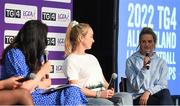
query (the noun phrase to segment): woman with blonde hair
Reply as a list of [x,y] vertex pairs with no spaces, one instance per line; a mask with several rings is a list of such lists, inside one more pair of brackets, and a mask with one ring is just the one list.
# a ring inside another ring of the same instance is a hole
[[109,100],[113,97],[114,93],[114,89],[108,89],[109,84],[108,83],[105,79],[100,65],[96,57],[91,54],[86,53],[85,50],[91,49],[91,47],[94,42],[93,36],[94,34],[92,29],[89,24],[85,23],[79,23],[76,21],[72,21],[69,25],[67,30],[65,42],[65,54],[66,58],[64,63],[63,66],[63,70],[70,84],[76,84],[80,87],[82,92],[85,94],[88,99],[88,105],[111,105],[115,104],[113,102]]

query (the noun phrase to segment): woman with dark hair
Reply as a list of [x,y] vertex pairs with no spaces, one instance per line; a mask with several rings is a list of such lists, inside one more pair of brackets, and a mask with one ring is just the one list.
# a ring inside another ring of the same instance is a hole
[[[26,22],[20,30],[19,32],[12,43],[4,50],[1,62],[3,66],[2,75],[3,80],[12,76],[17,76],[28,77],[30,74],[35,73],[35,77],[33,79],[26,81],[24,81],[21,87],[26,89],[32,92],[32,96],[34,104],[37,105],[43,105],[41,104],[50,105],[70,105],[83,104],[87,101],[86,100],[84,96],[80,91],[78,87],[70,87],[66,89],[59,91],[53,92],[49,94],[43,94],[44,90],[50,86],[51,84],[51,79],[47,76],[51,69],[51,66],[49,62],[44,62],[43,64],[42,57],[45,49],[47,45],[47,37],[48,27],[40,21],[38,20],[31,20],[27,22]],[[74,100],[75,97],[78,100]]]
[[171,98],[170,93],[167,87],[168,81],[167,83],[168,68],[166,62],[156,54],[155,49],[155,45],[157,41],[157,39],[156,35],[152,29],[148,27],[144,27],[140,33],[139,38],[139,40],[138,51],[133,54],[127,59],[126,64],[126,76],[128,80],[127,81],[127,91],[133,94],[133,99],[134,97],[133,104],[136,105],[173,105],[172,99]]

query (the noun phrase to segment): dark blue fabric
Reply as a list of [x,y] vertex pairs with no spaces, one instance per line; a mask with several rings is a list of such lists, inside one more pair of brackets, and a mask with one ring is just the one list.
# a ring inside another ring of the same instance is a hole
[[48,105],[85,105],[86,103],[86,99],[84,95],[82,95],[80,89],[78,87],[72,86],[73,87],[68,87],[58,91],[47,94],[43,94],[44,90],[42,89],[36,89],[36,91],[31,93],[33,98],[34,104],[39,105],[43,105],[41,104]]
[[[170,95],[170,93],[168,89],[165,89],[161,90],[158,92],[154,94],[149,96],[147,103],[147,105],[162,105],[173,106],[174,105],[172,99]],[[139,97],[135,99],[133,101],[134,106],[135,105],[139,105],[140,97]]]
[[[56,91],[49,94],[41,94],[45,91],[42,89],[38,89],[38,88],[34,91],[32,93],[32,97],[35,105],[86,105],[87,101],[87,100],[84,94],[82,92],[81,94],[80,88],[73,86],[72,87],[68,87],[61,90]],[[5,62],[5,66],[4,64],[3,69],[1,75],[3,76],[0,76],[4,79],[8,78],[12,76],[21,76],[26,77],[30,71],[28,65],[26,64],[25,57],[21,50],[16,48],[12,48],[14,49],[9,50],[6,55]]]

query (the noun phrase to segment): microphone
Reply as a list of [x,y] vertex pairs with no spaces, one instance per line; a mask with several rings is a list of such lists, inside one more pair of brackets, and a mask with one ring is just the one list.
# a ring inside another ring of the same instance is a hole
[[44,52],[44,62],[46,63],[48,60],[48,55],[49,53],[46,49]]
[[[44,59],[44,63],[46,63],[48,61],[48,57],[49,53],[48,50],[44,50],[44,57],[43,55]],[[50,75],[46,74],[46,78],[49,78],[49,76]],[[51,72],[53,71],[52,69]]]
[[110,80],[109,84],[108,89],[114,88],[114,83],[117,77],[117,74],[115,73],[113,73]]
[[36,78],[36,74],[34,73],[30,73],[30,74],[23,78],[21,78],[15,81],[21,82],[21,83],[28,80],[32,80]]
[[[146,64],[146,69],[149,70],[150,66],[150,59]],[[149,57],[150,53],[148,52],[146,52],[145,56],[148,57]]]

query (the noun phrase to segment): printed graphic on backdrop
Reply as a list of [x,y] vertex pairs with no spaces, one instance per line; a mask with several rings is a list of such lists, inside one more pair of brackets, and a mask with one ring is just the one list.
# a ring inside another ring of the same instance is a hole
[[70,3],[72,1],[70,0],[46,0],[44,1],[48,1],[59,2]]
[[72,16],[72,1],[70,0],[23,0],[19,1],[15,0],[0,0],[0,12],[5,14],[0,14],[0,58],[1,58],[3,50],[12,42],[14,38],[17,34],[19,30],[26,21],[31,20],[37,20],[35,19],[41,20],[46,24],[48,25],[48,29],[49,29],[47,41],[48,41],[48,45],[46,49],[47,50],[49,51],[49,55],[48,55],[53,71],[49,74],[52,79],[52,83],[53,85],[66,83],[67,81],[62,71],[62,66],[64,59],[64,42],[66,30],[66,28],[71,20]]
[[64,51],[64,47],[65,33],[53,33],[49,32],[48,35],[47,42],[48,40],[48,45],[46,49],[49,51]]
[[62,67],[64,60],[50,60],[50,61],[52,68],[52,72],[54,72],[50,74],[50,77],[57,78],[62,77],[60,78],[65,78],[64,74],[62,70]]
[[42,7],[42,21],[48,25],[49,26],[56,26],[63,27],[67,27],[71,19],[71,13],[70,9],[54,8],[46,7]]
[[35,20],[37,19],[37,6],[17,4],[5,3],[5,23],[12,23],[19,24],[23,24],[28,20],[32,20],[30,19]]
[[[134,0],[130,2],[131,1],[125,0],[120,0],[119,5],[119,25],[118,46],[118,58],[117,56],[118,64],[118,76],[126,76],[125,75],[125,62],[128,57],[137,50],[139,35],[140,32],[142,28],[147,26],[152,28],[155,32],[157,34],[157,38],[156,51],[159,56],[164,59],[165,59],[168,65],[169,72],[168,77],[168,86],[170,90],[173,95],[179,95],[180,93],[180,89],[176,86],[179,85],[180,77],[180,64],[180,56],[177,54],[180,54],[180,48],[178,44],[178,40],[180,40],[180,37],[177,35],[180,35],[180,29],[178,24],[180,20],[178,17],[180,7],[177,5],[180,4],[179,0],[158,0],[160,1],[152,0]],[[118,82],[120,81],[120,77],[119,77]]]
[[5,30],[4,33],[4,48],[6,48],[11,42],[12,44],[12,40],[13,41],[15,36],[17,35],[18,31],[16,30]]

